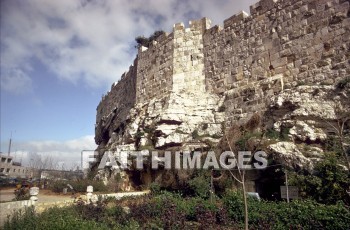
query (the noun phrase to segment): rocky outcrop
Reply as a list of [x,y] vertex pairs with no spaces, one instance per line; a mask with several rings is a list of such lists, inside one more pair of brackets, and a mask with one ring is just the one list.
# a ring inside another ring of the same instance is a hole
[[[135,105],[135,108],[131,109],[122,128],[118,129],[110,134],[111,138],[107,139],[104,147],[111,150],[116,148],[121,145],[134,144],[134,149],[165,149],[172,146],[184,146],[195,139],[198,140],[208,138],[213,142],[217,142],[223,133],[222,125],[224,121],[224,114],[218,111],[220,103],[222,105],[222,99],[215,95],[205,94],[183,94],[171,93],[169,97],[150,100],[149,103]],[[113,123],[109,126],[105,126],[103,132],[110,132],[113,127]],[[106,120],[114,120],[117,115],[113,113]]]
[[[312,170],[314,163],[321,159],[327,151],[335,151],[329,143],[339,142],[339,136],[349,136],[349,113],[350,103],[349,76],[350,70],[349,1],[318,1],[261,0],[251,7],[251,15],[241,12],[224,21],[223,29],[219,26],[210,27],[210,19],[191,20],[187,29],[182,22],[175,24],[171,33],[160,36],[147,48],[140,47],[134,62],[118,83],[113,85],[110,92],[102,99],[97,109],[95,139],[101,154],[108,150],[115,151],[122,149],[137,150],[180,150],[210,149],[216,146],[226,131],[231,127],[238,126],[244,129],[244,124],[256,113],[262,118],[258,132],[270,134],[255,143],[266,143],[265,149],[276,162],[294,169]],[[151,181],[161,181],[161,185],[172,186],[189,175],[171,171],[161,173],[147,169],[142,172],[124,172],[121,176],[124,189],[128,190]],[[99,171],[98,177],[106,181],[116,176],[116,170],[109,168]],[[349,146],[344,137],[341,146],[343,153]]]
[[335,86],[322,86],[318,85],[310,86],[304,85],[291,90],[286,90],[272,98],[268,101],[270,107],[266,114],[267,118],[265,123],[278,133],[284,132],[289,142],[284,141],[272,144],[268,146],[272,158],[278,162],[291,168],[300,169],[312,170],[314,163],[323,158],[325,151],[330,151],[328,146],[330,141],[335,141],[339,146],[338,122],[346,121],[343,126],[342,130],[343,135],[349,135],[350,131],[349,122],[345,120],[350,118],[350,89],[349,85],[343,88]]
[[303,154],[296,145],[292,142],[280,142],[273,144],[269,145],[268,149],[269,149],[273,159],[277,162],[278,162],[290,168],[293,168],[298,170],[303,169],[312,170],[313,166],[313,161],[309,158],[303,155]]

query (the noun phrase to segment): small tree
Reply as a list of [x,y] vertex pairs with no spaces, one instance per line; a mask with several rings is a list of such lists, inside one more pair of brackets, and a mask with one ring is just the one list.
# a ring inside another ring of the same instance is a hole
[[[263,134],[260,135],[260,139],[258,144],[256,145],[249,142],[249,137],[253,136],[254,131],[260,126],[261,122],[261,118],[259,114],[255,112],[245,125],[241,126],[236,125],[232,126],[228,132],[224,135],[224,139],[221,143],[225,149],[227,145],[229,149],[233,153],[238,151],[243,150],[249,149],[254,152],[260,144],[263,137]],[[248,230],[248,205],[246,189],[245,180],[245,170],[242,170],[238,165],[238,177],[234,175],[232,171],[228,170],[233,179],[242,185],[244,206],[244,216],[245,230]],[[239,158],[235,155],[236,160]]]
[[135,38],[136,43],[137,41],[137,45],[136,47],[144,46],[145,47],[149,47],[152,42],[154,41],[160,36],[164,34],[165,34],[165,32],[160,30],[156,31],[155,31],[151,36],[147,38],[144,36],[139,36]]
[[340,104],[339,104],[334,107],[334,111],[336,115],[336,124],[332,124],[331,122],[327,122],[334,130],[336,133],[341,149],[342,154],[344,158],[346,161],[348,170],[350,170],[350,161],[348,151],[350,151],[350,149],[348,149],[350,145],[350,138],[349,134],[346,134],[346,130],[345,129],[347,124],[350,120],[350,112],[344,109],[343,108]]
[[298,174],[294,173],[290,176],[290,180],[291,184],[297,185],[301,191],[302,195],[306,197],[311,197],[317,201],[322,203],[329,204],[334,204],[338,201],[342,199],[345,203],[350,204],[350,198],[347,193],[346,188],[348,188],[350,184],[350,179],[347,170],[343,167],[339,165],[336,155],[333,153],[328,153],[323,161],[318,162],[315,166],[313,174]]

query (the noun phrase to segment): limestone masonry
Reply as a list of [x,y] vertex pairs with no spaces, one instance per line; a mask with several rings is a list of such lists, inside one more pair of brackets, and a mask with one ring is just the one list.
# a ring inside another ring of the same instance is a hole
[[[261,0],[250,7],[250,15],[243,11],[225,20],[222,27],[210,25],[210,20],[206,18],[190,21],[188,29],[181,23],[175,24],[172,33],[162,35],[147,48],[141,46],[133,64],[129,69],[102,99],[97,109],[95,140],[100,150],[124,148],[137,149],[147,148],[166,149],[175,146],[192,149],[202,145],[194,141],[198,136],[215,144],[222,137],[224,130],[234,124],[246,121],[255,112],[263,113],[274,104],[278,105],[278,97],[300,89],[307,94],[300,94],[303,100],[310,99],[314,96],[307,87],[320,87],[323,93],[327,87],[331,88],[341,80],[349,76],[350,70],[350,20],[349,1],[340,0]],[[321,98],[322,94],[317,100],[322,104],[328,98]]]
[[[283,133],[289,137],[285,139],[263,139],[269,162],[300,170],[312,171],[315,163],[324,157],[324,153],[328,151],[327,144],[338,131],[333,128],[340,121],[342,114],[350,113],[350,20],[349,1],[341,0],[261,0],[250,7],[251,15],[241,12],[225,20],[222,26],[210,26],[210,20],[206,18],[190,21],[188,29],[181,23],[175,24],[172,33],[160,36],[148,48],[140,47],[133,64],[129,69],[102,99],[97,109],[95,140],[98,145],[99,160],[105,151],[111,151],[117,154],[122,150],[156,150],[160,152],[167,150],[200,150],[205,151],[218,147],[229,128],[245,124],[257,115],[261,121],[261,130]],[[191,173],[183,170],[152,170],[146,165],[144,171],[130,170],[121,172],[113,167],[99,170],[95,178],[114,183],[115,178],[121,178],[118,185],[121,190],[132,190],[155,181],[165,187],[179,188],[191,178]],[[247,174],[248,191],[257,192],[267,197],[273,193],[267,189],[279,184],[276,178],[264,178],[264,172],[252,171]],[[345,123],[343,133],[350,136],[350,120]],[[253,140],[249,138],[249,143],[261,143]]]

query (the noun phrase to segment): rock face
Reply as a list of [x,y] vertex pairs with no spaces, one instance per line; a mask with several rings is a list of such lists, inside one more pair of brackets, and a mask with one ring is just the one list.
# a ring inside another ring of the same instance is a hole
[[291,167],[300,169],[303,168],[308,168],[306,169],[312,168],[312,162],[309,158],[305,157],[295,144],[292,142],[278,142],[278,143],[270,145],[269,148],[274,159],[278,162],[280,162]]
[[[268,119],[267,124],[273,127],[275,131],[280,132],[284,129],[292,142],[279,142],[269,146],[273,157],[276,161],[292,168],[312,170],[314,163],[323,158],[323,152],[327,147],[327,140],[335,135],[339,139],[338,130],[338,122],[344,121],[350,117],[350,98],[349,86],[345,89],[339,89],[334,86],[299,86],[292,90],[286,90],[272,98],[270,102],[270,109],[266,112]],[[343,134],[349,135],[349,129],[348,122],[344,122]]]
[[[129,69],[102,99],[97,108],[95,139],[101,156],[105,151],[154,149],[161,150],[179,149],[183,150],[210,149],[218,143],[227,129],[236,124],[243,124],[255,113],[260,113],[265,129],[281,133],[288,138],[268,146],[269,156],[279,162],[294,168],[305,168],[311,171],[315,161],[321,159],[326,148],[326,143],[337,131],[333,129],[342,114],[349,112],[350,34],[349,1],[326,0],[294,1],[284,0],[262,0],[250,7],[251,15],[241,12],[224,21],[224,27],[215,26],[210,28],[210,19],[192,20],[188,29],[181,23],[175,24],[172,33],[160,36],[147,48],[141,46],[133,64]],[[171,171],[164,173],[146,170],[138,173],[123,172],[121,176],[125,190],[157,180],[167,184],[188,176]],[[105,169],[98,172],[99,177],[107,181],[119,174],[112,169]],[[344,133],[348,134],[349,123],[345,123]]]

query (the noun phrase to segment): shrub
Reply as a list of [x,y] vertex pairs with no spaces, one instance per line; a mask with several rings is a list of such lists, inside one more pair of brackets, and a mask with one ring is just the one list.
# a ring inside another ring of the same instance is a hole
[[[260,202],[254,199],[248,199],[249,227],[252,229],[350,229],[350,211],[344,204],[338,203],[335,205],[323,205],[310,200],[301,201],[299,200],[294,200],[290,203],[283,202],[275,203],[277,202],[260,201]],[[223,203],[228,212],[229,217],[235,222],[243,226],[244,219],[243,202],[242,193],[230,192],[223,197]]]
[[205,226],[211,228],[213,228],[216,224],[216,212],[215,205],[212,209],[202,203],[199,203],[195,208],[195,213],[197,222],[198,222],[202,225],[200,226]]
[[291,174],[291,184],[298,185],[300,190],[305,193],[306,196],[312,198],[317,201],[321,203],[330,204],[335,204],[341,200],[349,205],[350,201],[349,195],[347,194],[346,190],[350,185],[350,180],[348,172],[343,167],[339,166],[335,154],[327,154],[324,160],[317,163],[314,169],[314,173],[310,175],[296,174]]
[[73,207],[69,207],[61,208],[54,207],[47,210],[40,214],[35,213],[34,208],[28,208],[23,211],[15,212],[5,223],[4,228],[5,230],[28,229],[44,230],[49,229],[92,229],[90,230],[96,229],[100,230],[101,229],[105,230],[109,229],[106,225],[90,220],[85,220],[81,219]]
[[195,195],[201,198],[209,198],[210,192],[210,178],[205,177],[204,175],[201,175],[189,180],[188,185],[189,183],[189,187]]
[[281,126],[281,131],[279,132],[273,129],[267,129],[265,133],[266,137],[272,139],[283,141],[288,141],[289,139],[289,134],[290,128],[282,127]]
[[98,201],[96,205],[92,204],[93,203],[85,204],[79,203],[79,204],[75,206],[76,210],[80,215],[83,219],[88,220],[93,220],[98,222],[103,220],[105,218],[106,214],[106,203]]
[[51,182],[53,183],[49,184],[49,187],[53,192],[58,193],[62,192],[64,188],[67,188],[67,181],[54,181],[56,182]]
[[151,183],[149,187],[150,190],[152,195],[159,195],[161,192],[161,188],[159,184],[154,182],[155,183]]
[[228,215],[233,221],[238,222],[244,222],[244,204],[242,196],[244,196],[240,193],[236,192],[227,192],[223,197],[223,203],[225,208],[227,209]]
[[[195,227],[195,229],[241,229],[244,223],[242,194],[238,192],[227,192],[220,202],[212,203],[208,200],[197,197],[181,197],[181,195],[163,191],[157,196],[146,196],[138,198],[129,198],[130,214],[124,211],[121,201],[115,202],[113,207],[105,203],[97,203],[97,205],[81,205],[61,208],[51,208],[39,214],[35,213],[33,208],[28,208],[23,212],[16,212],[5,224],[4,229],[119,229],[186,229]],[[254,199],[248,199],[249,221],[249,229],[350,229],[350,210],[343,203],[339,202],[335,205],[328,205],[320,204],[310,200],[294,200],[290,203],[282,202],[277,202],[258,201]]]
[[270,139],[279,139],[280,135],[281,134],[277,131],[273,129],[267,129],[265,133],[266,137]]
[[49,187],[53,192],[60,193],[64,190],[63,189],[68,187],[67,184],[73,185],[72,186],[75,192],[86,192],[86,188],[90,185],[93,186],[94,192],[106,192],[107,190],[107,185],[106,187],[102,181],[91,180],[85,179],[84,180],[74,181],[56,181],[52,183]]
[[153,40],[154,42],[157,38],[165,33],[164,31],[155,31],[151,36],[147,38],[143,36],[139,36],[135,38],[135,40],[137,43],[138,44],[137,47],[143,46],[145,47],[149,47]]

